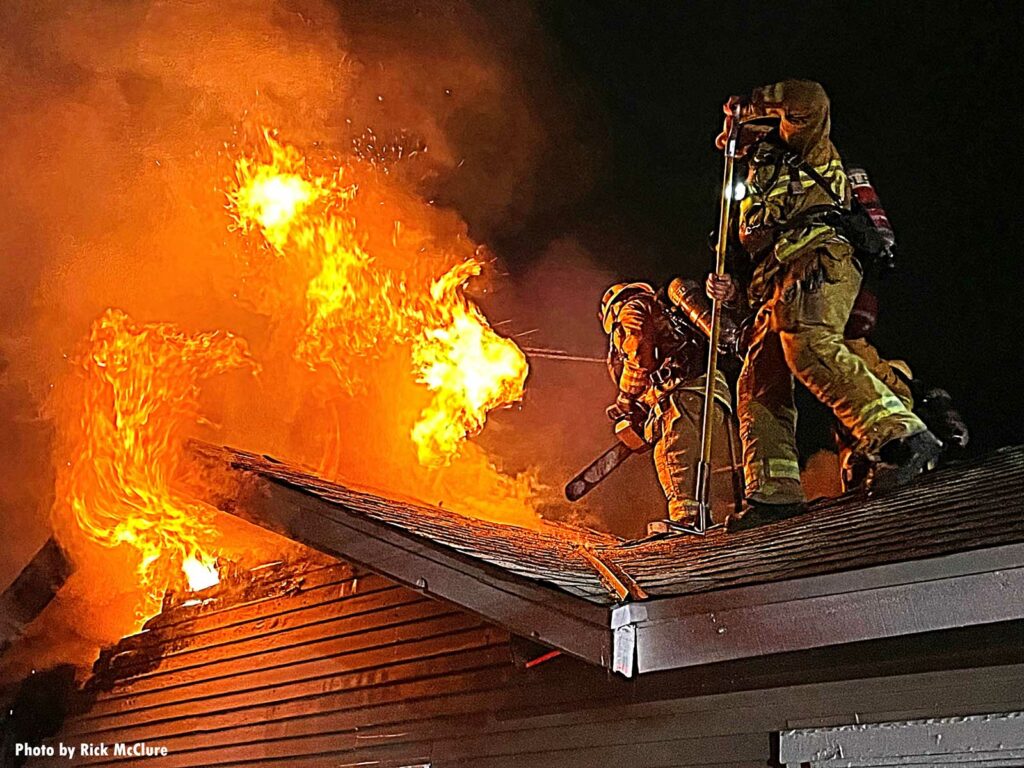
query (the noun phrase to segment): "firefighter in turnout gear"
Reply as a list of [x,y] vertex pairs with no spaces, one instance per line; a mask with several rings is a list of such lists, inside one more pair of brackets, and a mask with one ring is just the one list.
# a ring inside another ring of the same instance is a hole
[[808,81],[788,80],[754,90],[748,99],[733,97],[724,107],[727,114],[739,103],[741,121],[778,122],[771,137],[747,149],[748,167],[745,195],[740,202],[738,234],[751,264],[744,297],[731,275],[708,276],[707,293],[730,307],[746,301],[755,318],[737,390],[748,512],[729,526],[738,529],[798,512],[803,502],[795,435],[794,376],[831,410],[856,442],[859,451],[878,460],[871,483],[879,490],[907,483],[941,451],[941,444],[895,393],[844,343],[843,332],[861,284],[861,269],[846,233],[837,225],[836,214],[850,209],[850,188],[841,158],[830,139],[830,103],[820,84]]
[[[666,297],[660,295],[647,283],[628,283],[611,286],[606,292],[601,302],[600,319],[609,340],[608,369],[620,392],[610,415],[634,415],[641,422],[645,440],[654,446],[654,459],[659,481],[667,498],[669,520],[690,525],[697,515],[695,468],[699,452],[704,380],[703,371],[707,342],[699,330],[668,319]],[[737,493],[733,481],[735,471],[732,446],[738,441],[733,421],[730,391],[724,376],[719,372],[716,382],[716,420],[715,465],[719,470],[712,482],[712,515],[718,523],[737,510]]]
[[[914,399],[909,385],[912,375],[909,365],[904,360],[886,360],[868,338],[877,323],[878,302],[874,294],[863,287],[856,298],[844,331],[845,344],[851,351],[863,360],[868,369],[892,391],[908,409],[913,409]],[[871,465],[870,457],[858,451],[857,442],[851,433],[843,424],[836,422],[834,429],[835,440],[840,462],[842,489],[846,492],[862,486],[867,479]]]

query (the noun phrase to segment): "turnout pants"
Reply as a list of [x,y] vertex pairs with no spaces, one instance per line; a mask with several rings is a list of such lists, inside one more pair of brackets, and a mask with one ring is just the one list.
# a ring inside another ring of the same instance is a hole
[[[676,521],[693,521],[698,511],[696,496],[696,468],[700,458],[703,391],[677,389],[661,401],[655,414],[661,434],[654,446],[654,460],[658,478],[667,499],[669,518]],[[732,413],[716,397],[713,415],[711,495],[712,520],[721,524],[730,513],[737,512],[742,495],[739,486],[738,465],[738,437]]]
[[[869,370],[885,384],[903,403],[908,409],[913,410],[914,402],[912,393],[906,379],[898,373],[893,363],[881,357],[876,348],[865,337],[845,340],[848,348],[864,361]],[[836,432],[836,443],[842,475],[842,486],[844,492],[852,490],[863,483],[867,476],[870,465],[868,458],[859,453],[857,443],[843,426],[837,425]],[[903,363],[904,369],[910,371]]]
[[794,376],[825,405],[829,407],[863,453],[874,454],[885,442],[922,431],[927,427],[843,340],[843,331],[862,281],[848,245],[838,243],[819,248],[778,272],[771,296],[757,311],[750,345],[738,382],[738,410],[747,498],[770,503],[789,503],[803,500],[795,435]]

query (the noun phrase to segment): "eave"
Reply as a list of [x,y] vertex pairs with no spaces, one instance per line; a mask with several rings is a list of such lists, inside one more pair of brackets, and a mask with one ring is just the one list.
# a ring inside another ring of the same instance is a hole
[[[1024,449],[1010,449],[932,477],[921,488],[863,504],[851,499],[825,502],[807,515],[746,535],[699,540],[681,536],[636,543],[579,539],[481,522],[439,509],[353,490],[277,461],[231,449],[196,445],[196,456],[227,469],[240,483],[234,496],[207,499],[223,510],[478,615],[508,630],[625,676],[721,662],[1024,619],[1024,507],[1019,490],[1024,484]],[[761,552],[760,541],[783,542],[775,562],[760,562],[756,574],[743,574],[744,559]],[[908,541],[903,560],[889,538],[893,529]],[[899,524],[916,502],[921,507],[916,530],[911,517],[903,531]],[[848,521],[849,540],[837,541],[821,531],[841,530]],[[881,534],[887,539],[884,557],[873,544]],[[996,477],[1007,485],[983,493]],[[852,559],[843,547],[860,552]]]

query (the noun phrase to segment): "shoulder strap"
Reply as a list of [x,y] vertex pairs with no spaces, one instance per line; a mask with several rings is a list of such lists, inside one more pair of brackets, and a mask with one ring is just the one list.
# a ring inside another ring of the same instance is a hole
[[821,188],[825,191],[837,206],[841,208],[845,208],[843,200],[834,192],[831,186],[823,176],[819,173],[797,153],[790,150],[783,153],[783,162],[790,166],[794,171],[804,173]]

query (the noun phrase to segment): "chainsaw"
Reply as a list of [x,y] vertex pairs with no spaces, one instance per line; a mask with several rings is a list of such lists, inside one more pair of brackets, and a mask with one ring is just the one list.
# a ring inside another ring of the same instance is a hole
[[593,461],[570,481],[565,488],[566,498],[572,502],[577,501],[590,492],[631,456],[647,452],[653,445],[644,438],[644,427],[648,414],[646,409],[639,408],[629,413],[625,412],[617,405],[612,405],[607,410],[607,414],[614,423],[614,433],[617,441]]

